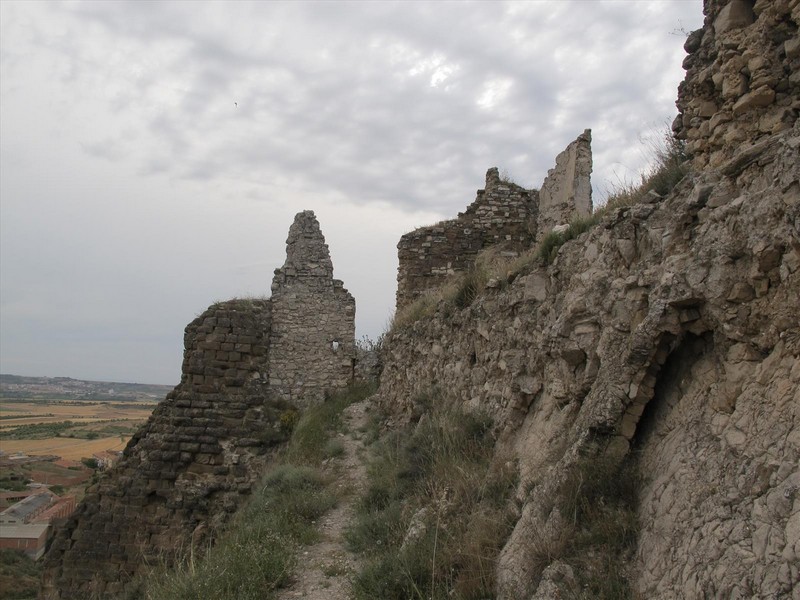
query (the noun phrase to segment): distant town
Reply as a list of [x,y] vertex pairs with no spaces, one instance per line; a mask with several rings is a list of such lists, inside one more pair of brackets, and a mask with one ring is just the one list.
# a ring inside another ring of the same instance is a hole
[[80,400],[143,401],[160,401],[174,386],[164,385],[95,381],[82,380],[65,377],[34,377],[5,374],[0,374],[0,401],[9,398],[74,399]]
[[119,459],[130,437],[146,420],[159,401],[171,390],[173,386],[80,380],[67,377],[34,377],[0,374],[0,552],[16,551],[36,560],[43,554],[52,535],[52,522],[70,516],[90,484],[97,478],[100,472],[112,467]]

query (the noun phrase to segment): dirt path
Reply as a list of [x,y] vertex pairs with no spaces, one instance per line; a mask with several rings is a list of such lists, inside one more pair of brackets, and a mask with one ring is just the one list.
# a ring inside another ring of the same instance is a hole
[[364,445],[359,429],[367,423],[368,399],[345,408],[343,415],[346,433],[339,436],[345,452],[339,457],[330,461],[326,467],[326,473],[336,479],[337,494],[341,495],[338,506],[324,516],[319,525],[321,540],[317,543],[301,550],[294,582],[278,593],[278,600],[301,598],[313,600],[345,600],[350,598],[351,578],[357,567],[357,557],[347,550],[344,538],[344,532],[353,517],[355,504],[366,482],[366,471],[362,456]]

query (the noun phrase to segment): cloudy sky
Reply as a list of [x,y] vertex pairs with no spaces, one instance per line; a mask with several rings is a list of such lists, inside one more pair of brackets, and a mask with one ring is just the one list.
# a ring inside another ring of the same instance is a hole
[[296,211],[315,210],[331,250],[336,274],[356,298],[358,335],[379,336],[391,318],[396,284],[396,244],[402,232],[455,215],[472,201],[488,167],[496,166],[527,187],[539,186],[557,153],[587,127],[593,129],[595,203],[601,202],[614,182],[635,177],[646,161],[641,140],[653,135],[674,117],[685,33],[702,26],[701,0],[478,2],[12,2],[0,3],[0,372],[167,384],[179,381],[183,327],[212,302],[235,296],[268,295],[273,270],[284,262],[286,233]]

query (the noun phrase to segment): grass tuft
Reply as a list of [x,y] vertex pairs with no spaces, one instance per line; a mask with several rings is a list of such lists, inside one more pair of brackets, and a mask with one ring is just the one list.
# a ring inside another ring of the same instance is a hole
[[372,447],[373,458],[368,467],[368,487],[360,500],[356,520],[346,533],[350,549],[365,555],[364,567],[354,578],[353,594],[356,599],[379,598],[387,600],[434,598],[478,599],[492,597],[496,558],[514,523],[505,507],[516,484],[516,468],[493,468],[491,462],[494,446],[490,420],[486,416],[438,408],[435,397],[431,408],[412,429],[388,433]]
[[559,489],[554,504],[565,521],[564,526],[555,537],[534,539],[534,550],[531,566],[538,577],[548,565],[556,560],[561,560],[573,566],[580,585],[589,598],[600,600],[633,600],[636,596],[630,585],[625,568],[634,552],[639,529],[637,514],[638,491],[641,485],[635,460],[628,458],[621,464],[604,457],[583,458],[571,467]]
[[654,143],[649,144],[648,154],[651,156],[652,166],[642,174],[638,182],[623,181],[616,185],[609,195],[604,206],[600,207],[595,213],[603,214],[624,207],[633,205],[640,201],[652,190],[662,196],[668,195],[690,170],[690,165],[684,141],[676,139],[667,127]]

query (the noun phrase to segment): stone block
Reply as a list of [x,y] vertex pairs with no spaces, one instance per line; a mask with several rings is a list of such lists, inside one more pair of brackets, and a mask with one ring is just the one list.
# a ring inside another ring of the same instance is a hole
[[754,108],[759,108],[768,106],[774,102],[775,98],[775,91],[767,86],[763,86],[755,90],[746,94],[736,101],[733,107],[733,115],[736,117]]

